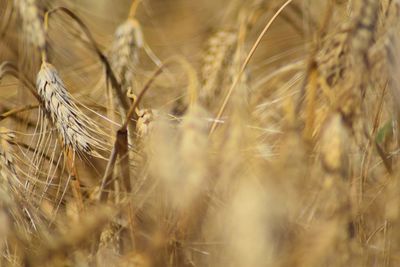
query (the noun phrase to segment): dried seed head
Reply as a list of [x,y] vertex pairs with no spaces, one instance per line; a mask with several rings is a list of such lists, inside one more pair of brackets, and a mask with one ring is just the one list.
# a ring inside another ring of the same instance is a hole
[[333,88],[341,81],[345,78],[346,73],[349,66],[349,56],[353,58],[352,68],[366,68],[368,50],[374,40],[374,36],[377,25],[378,14],[379,10],[379,1],[373,0],[364,0],[359,2],[355,1],[355,16],[352,23],[351,30],[349,31],[350,25],[346,22],[343,23],[339,31],[326,41],[320,51],[317,58],[320,72],[328,85]]
[[338,82],[342,79],[345,71],[346,65],[346,55],[348,55],[347,36],[347,31],[344,26],[343,29],[340,30],[330,38],[325,41],[323,45],[317,56],[318,69],[321,74],[321,76],[331,88],[334,88]]
[[95,123],[88,118],[81,112],[73,101],[72,97],[65,87],[54,66],[44,61],[37,76],[37,82],[36,84],[38,93],[42,100],[43,107],[51,118],[52,122],[61,136],[64,147],[68,149],[73,149],[73,151],[81,151],[93,155],[94,153],[91,149],[100,147],[99,142],[95,137]]
[[[16,159],[15,152],[12,147],[15,137],[14,133],[4,127],[0,127],[0,224],[2,224],[0,228],[0,235],[3,241],[6,241],[5,230],[10,227],[14,230],[17,229],[25,232],[37,229],[36,226],[38,217],[31,212],[33,198],[28,200],[25,195],[26,191],[20,178],[20,176],[23,172],[17,172],[17,168],[19,171],[18,162],[13,161]],[[2,244],[0,241],[0,248]]]
[[112,252],[118,253],[119,249],[119,235],[120,227],[117,223],[111,222],[105,228],[101,233],[100,238],[100,242],[99,247],[102,248],[108,248],[112,250],[114,251]]
[[223,80],[225,67],[227,66],[232,59],[237,38],[235,32],[225,31],[219,31],[208,40],[207,49],[204,56],[202,69],[201,74],[202,83],[203,87],[200,95],[201,99],[207,102],[214,97],[219,95],[220,91],[220,87]]
[[154,115],[153,110],[149,109],[142,109],[138,111],[138,118],[136,126],[138,134],[141,137],[147,136],[150,132],[152,130],[152,126],[154,119]]
[[15,137],[13,133],[12,133],[7,129],[3,127],[0,127],[0,161],[1,167],[0,174],[2,178],[10,181],[10,178],[16,182],[17,177],[16,172],[15,166],[13,161],[12,150],[10,144],[10,143],[14,138]]
[[14,161],[13,150],[10,143],[14,140],[15,136],[11,131],[3,127],[0,127],[0,189],[1,194],[0,200],[1,204],[9,203],[6,205],[15,205],[11,202],[13,202],[17,196],[15,191],[21,184],[17,174],[16,167]]
[[326,126],[322,135],[321,143],[322,163],[323,167],[330,173],[337,174],[341,174],[342,177],[345,177],[347,170],[347,152],[346,154],[348,136],[346,128],[343,122],[340,114],[336,114],[331,117]]
[[35,0],[15,0],[15,7],[19,10],[19,14],[22,20],[22,26],[24,33],[23,35],[28,41],[30,43],[41,50],[44,50],[45,46],[45,31],[42,22],[40,18],[38,9]]
[[116,75],[118,80],[122,85],[124,90],[126,91],[126,85],[130,86],[129,85],[132,79],[134,69],[138,61],[138,49],[142,48],[144,44],[143,36],[140,25],[136,20],[130,18],[127,20],[117,28],[111,50],[111,62],[112,68]]
[[374,0],[363,0],[359,7],[354,23],[354,28],[352,33],[350,37],[353,51],[355,57],[360,57],[367,58],[366,54],[373,41],[378,19],[380,1]]

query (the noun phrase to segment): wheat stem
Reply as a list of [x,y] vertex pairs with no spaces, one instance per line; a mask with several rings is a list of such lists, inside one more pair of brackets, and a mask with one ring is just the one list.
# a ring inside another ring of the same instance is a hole
[[131,18],[134,18],[136,14],[137,9],[141,1],[142,0],[131,0],[133,1],[130,7],[129,16],[127,17]]
[[218,113],[210,130],[209,136],[211,136],[215,130],[218,124],[218,122],[221,118],[224,112],[230,98],[233,92],[233,91],[239,82],[244,71],[251,59],[259,45],[262,39],[272,24],[279,15],[285,8],[286,6],[290,4],[293,0],[287,0],[278,10],[266,25],[254,44],[240,69],[240,70],[235,79],[232,85],[229,89],[227,94],[225,97],[222,105],[218,112]]

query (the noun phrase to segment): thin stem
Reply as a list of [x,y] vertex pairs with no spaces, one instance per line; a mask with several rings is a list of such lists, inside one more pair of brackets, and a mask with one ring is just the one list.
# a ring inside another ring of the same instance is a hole
[[6,112],[0,115],[0,121],[1,121],[7,118],[15,115],[21,112],[22,112],[38,108],[39,106],[40,105],[35,105],[31,104],[33,105],[29,105],[22,107],[13,109]]
[[116,133],[116,139],[107,164],[105,172],[103,176],[98,196],[98,200],[103,201],[106,199],[106,193],[104,189],[107,184],[111,179],[112,174],[118,155],[121,157],[124,151],[126,152],[127,148],[121,146],[127,146],[127,140],[126,142],[127,134],[127,127],[130,121],[134,115],[137,108],[141,100],[150,87],[153,82],[158,75],[161,74],[163,69],[166,65],[163,65],[155,71],[155,72],[149,80],[145,85],[134,102],[130,107],[127,113],[124,124],[120,128]]
[[259,36],[255,43],[251,49],[240,70],[231,87],[230,87],[221,107],[218,113],[210,130],[209,136],[211,136],[215,130],[218,124],[218,122],[221,118],[225,110],[233,91],[238,84],[245,69],[253,56],[261,41],[264,36],[272,24],[279,15],[293,0],[287,0],[274,15],[269,21]]
[[138,6],[140,4],[141,0],[133,0],[131,5],[128,18],[133,18],[135,17]]

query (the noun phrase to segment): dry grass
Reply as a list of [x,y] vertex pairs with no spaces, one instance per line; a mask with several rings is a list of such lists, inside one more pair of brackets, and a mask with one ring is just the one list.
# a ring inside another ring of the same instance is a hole
[[248,0],[195,1],[179,0],[86,0],[82,1],[0,0],[0,191],[0,266],[255,266],[306,267],[329,266],[400,266],[400,174],[399,165],[400,81],[399,2],[394,0]]

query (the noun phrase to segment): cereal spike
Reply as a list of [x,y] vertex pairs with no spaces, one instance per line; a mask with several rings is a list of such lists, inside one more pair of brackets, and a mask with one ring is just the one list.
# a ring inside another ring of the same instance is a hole
[[2,167],[0,171],[0,176],[1,174],[3,178],[14,180],[15,183],[18,180],[16,171],[11,150],[10,143],[8,143],[14,139],[14,135],[7,129],[3,127],[0,127],[0,160]]
[[317,61],[320,74],[321,73],[327,84],[331,88],[335,87],[338,82],[342,79],[345,71],[346,65],[346,56],[348,55],[347,36],[347,29],[341,29],[332,36],[332,37],[326,40],[317,55]]
[[325,129],[323,132],[321,140],[321,158],[322,164],[325,170],[330,173],[338,174],[344,178],[346,178],[347,170],[347,155],[346,150],[348,147],[347,139],[348,139],[347,131],[340,114],[334,114],[328,121]]
[[35,0],[15,0],[14,3],[19,12],[19,14],[22,20],[22,27],[25,34],[24,35],[27,39],[29,43],[30,43],[42,51],[45,49],[46,41],[45,35],[45,31],[43,25],[39,16],[39,12]]
[[127,92],[127,88],[131,82],[133,75],[133,71],[138,61],[138,49],[143,48],[144,44],[143,36],[139,22],[135,19],[129,18],[117,28],[111,50],[111,64],[112,68],[116,75],[118,80],[121,84],[125,93]]
[[[374,34],[377,26],[378,15],[379,9],[379,1],[375,0],[364,0],[359,8],[357,15],[354,22],[354,26],[352,34],[350,36],[351,40],[351,44],[355,58],[357,60],[361,59],[365,61],[367,60],[367,52],[372,43],[374,38]],[[357,65],[360,62],[356,62]]]
[[144,137],[148,135],[151,132],[153,125],[155,115],[153,110],[149,109],[142,109],[137,112],[138,118],[136,126],[137,132],[140,137]]
[[235,33],[230,31],[218,31],[209,39],[204,57],[203,64],[201,72],[201,78],[203,87],[201,91],[200,96],[203,101],[207,102],[220,94],[221,89],[220,86],[222,82],[225,68],[228,62],[232,59],[237,38]]
[[89,125],[94,123],[87,119],[84,114],[78,109],[71,96],[65,87],[54,66],[47,62],[43,62],[40,70],[37,76],[37,82],[36,84],[38,93],[42,100],[45,111],[49,114],[54,125],[61,136],[63,144],[65,148],[70,148],[74,151],[78,151],[85,152],[89,154],[93,154],[92,148],[99,147],[98,139],[97,141],[93,136],[93,130],[91,130]]

